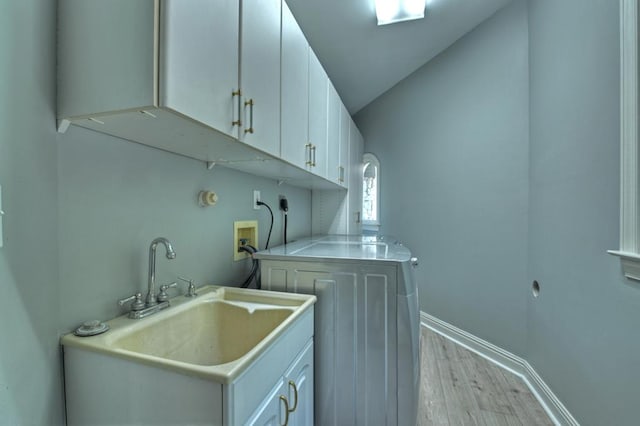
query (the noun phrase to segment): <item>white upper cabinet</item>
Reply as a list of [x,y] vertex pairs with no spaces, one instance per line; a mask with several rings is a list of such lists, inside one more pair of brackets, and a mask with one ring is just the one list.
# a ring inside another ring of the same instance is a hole
[[71,118],[130,108],[151,107],[157,104],[157,87],[154,78],[157,73],[157,42],[158,24],[156,18],[158,11],[153,1],[139,1],[119,0],[107,1],[59,0],[58,5],[58,75],[57,118]]
[[164,0],[161,10],[162,18],[160,45],[160,104],[190,117],[198,121],[233,137],[238,137],[238,106],[240,99],[231,95],[239,90],[239,0],[218,0],[214,2],[207,0]]
[[281,79],[282,83],[281,92],[282,111],[281,158],[307,170],[313,170],[312,156],[313,151],[309,138],[309,46],[303,33],[287,5],[283,2],[282,25],[282,49],[281,54],[282,62]]
[[243,128],[240,133],[240,139],[246,143],[276,156],[280,156],[280,72],[281,0],[242,0],[241,17],[242,21],[241,30],[241,62],[240,71],[241,79]]
[[328,95],[329,81],[326,73],[313,50],[309,49],[309,130],[309,142],[313,149],[313,172],[323,177],[328,177]]
[[350,127],[352,120],[333,85],[329,81],[328,96],[328,155],[327,159],[328,171],[327,178],[343,187],[348,187],[349,136]]
[[288,7],[283,2],[282,35],[282,86],[281,90],[282,124],[281,155],[283,159],[304,168],[321,177],[327,177],[327,100],[328,78],[317,57],[308,45],[303,33]]
[[287,6],[282,0],[112,0],[106,1],[58,0],[58,101],[57,114],[59,130],[63,132],[72,124],[192,158],[309,188],[333,190],[347,187],[348,128],[344,114],[349,115]]
[[350,158],[349,156],[350,130],[352,123],[352,119],[345,106],[341,102],[340,107],[340,139],[339,159],[338,182],[345,187],[349,187],[349,181],[348,177],[349,173],[349,164]]
[[363,168],[364,140],[360,132],[353,121],[351,121],[350,130],[349,159],[349,166],[348,217],[348,234],[358,234],[362,233],[363,177]]

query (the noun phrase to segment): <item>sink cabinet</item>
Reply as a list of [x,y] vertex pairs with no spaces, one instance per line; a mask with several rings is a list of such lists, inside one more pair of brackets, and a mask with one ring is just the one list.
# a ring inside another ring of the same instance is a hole
[[[228,380],[217,380],[206,375],[207,366],[192,371],[169,363],[165,366],[119,356],[116,349],[113,353],[98,351],[73,343],[74,338],[63,337],[65,392],[68,425],[106,424],[129,425],[183,424],[236,425],[284,424],[287,417],[285,406],[289,407],[288,424],[312,424],[308,420],[313,419],[314,381],[313,335],[314,325],[314,310],[312,304],[302,312],[245,368],[237,375]],[[95,336],[111,346],[118,339],[116,335],[109,337],[110,330],[102,336]],[[148,319],[138,320],[121,319],[120,324],[124,321],[144,321]]]

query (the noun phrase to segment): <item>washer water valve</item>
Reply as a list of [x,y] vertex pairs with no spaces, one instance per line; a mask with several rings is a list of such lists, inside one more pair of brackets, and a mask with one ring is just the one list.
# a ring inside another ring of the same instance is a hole
[[213,206],[217,203],[218,199],[218,195],[215,192],[211,191],[200,191],[198,195],[198,204],[202,207]]

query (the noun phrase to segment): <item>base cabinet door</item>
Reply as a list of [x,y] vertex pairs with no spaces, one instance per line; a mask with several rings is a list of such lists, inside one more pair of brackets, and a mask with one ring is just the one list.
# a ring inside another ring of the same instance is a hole
[[302,352],[289,370],[285,373],[284,380],[288,392],[287,397],[290,406],[289,419],[288,425],[305,426],[314,424],[314,365],[313,342],[310,342]]
[[280,426],[286,424],[286,418],[288,414],[288,402],[285,396],[285,388],[284,383],[279,381],[262,403],[256,410],[247,423],[248,425],[263,426]]
[[314,354],[313,339],[309,341],[298,355],[250,417],[246,424],[258,426],[273,425],[281,426],[285,425],[289,426],[298,425],[305,426],[314,424]]

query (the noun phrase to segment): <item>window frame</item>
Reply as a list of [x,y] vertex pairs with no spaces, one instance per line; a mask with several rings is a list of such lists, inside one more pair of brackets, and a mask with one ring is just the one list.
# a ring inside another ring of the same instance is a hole
[[638,50],[639,46],[638,37],[638,15],[640,0],[620,0],[620,41],[621,67],[620,100],[621,104],[620,165],[621,172],[620,187],[620,248],[616,250],[608,250],[609,254],[620,256],[624,276],[631,280],[640,281],[640,255],[639,198],[638,171],[639,167],[638,118],[639,105],[638,86]]
[[377,192],[376,202],[377,220],[364,220],[364,200],[365,192],[363,187],[361,204],[363,213],[362,225],[365,230],[377,231],[380,226],[380,217],[381,213],[380,208],[380,186],[381,168],[379,159],[372,153],[363,153],[363,160],[362,177],[364,185],[364,173],[367,163],[371,163],[375,164],[377,168],[376,173],[376,194]]

